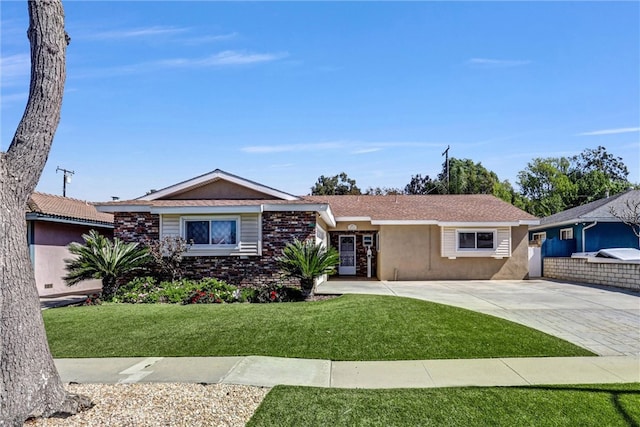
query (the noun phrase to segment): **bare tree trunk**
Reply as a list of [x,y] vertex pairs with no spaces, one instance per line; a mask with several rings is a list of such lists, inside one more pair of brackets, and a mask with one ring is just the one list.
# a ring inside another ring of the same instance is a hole
[[90,403],[85,399],[68,394],[65,390],[56,369],[47,343],[32,266],[27,248],[25,210],[28,198],[35,188],[44,167],[59,120],[66,72],[65,65],[67,38],[64,28],[64,13],[60,0],[28,1],[30,20],[28,34],[31,45],[31,79],[29,96],[25,112],[6,153],[0,152],[0,425],[21,425],[29,416],[49,416],[55,413],[74,413]]

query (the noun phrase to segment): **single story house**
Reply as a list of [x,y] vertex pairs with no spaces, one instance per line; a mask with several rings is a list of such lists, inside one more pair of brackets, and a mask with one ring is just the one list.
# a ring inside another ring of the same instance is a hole
[[114,236],[129,242],[173,236],[180,236],[193,243],[184,258],[185,271],[193,277],[217,277],[238,285],[274,283],[282,279],[274,261],[288,242],[296,238],[301,240],[310,239],[335,247],[340,253],[339,275],[349,277],[368,277],[386,280],[501,279],[524,279],[528,277],[528,226],[538,224],[537,218],[491,195],[296,196],[220,170],[216,170],[132,200],[106,202],[97,205],[98,210],[114,214]]
[[610,197],[601,199],[557,213],[541,219],[539,225],[530,226],[529,232],[530,240],[542,242],[546,240],[553,240],[553,246],[558,249],[551,249],[547,256],[568,256],[576,252],[594,252],[608,248],[640,248],[639,238],[635,235],[631,227],[625,224],[611,213],[613,208],[619,215],[629,209],[627,204],[640,203],[640,190],[630,190]]
[[72,257],[66,246],[72,242],[84,243],[82,236],[93,228],[109,238],[113,238],[113,215],[109,213],[98,212],[93,204],[80,200],[59,196],[34,192],[28,202],[26,213],[27,229],[27,236],[31,258],[34,268],[37,288],[40,296],[55,296],[73,293],[87,293],[91,291],[101,289],[101,280],[84,281],[70,288],[63,282],[62,277],[66,275],[64,259]]

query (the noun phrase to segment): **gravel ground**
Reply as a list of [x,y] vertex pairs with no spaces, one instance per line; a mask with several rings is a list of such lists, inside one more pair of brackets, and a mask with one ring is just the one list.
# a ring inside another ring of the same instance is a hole
[[71,384],[66,387],[70,392],[89,396],[95,405],[92,409],[65,419],[56,418],[28,420],[24,426],[142,426],[244,426],[268,392],[270,388],[222,384],[192,384],[158,383],[156,384]]

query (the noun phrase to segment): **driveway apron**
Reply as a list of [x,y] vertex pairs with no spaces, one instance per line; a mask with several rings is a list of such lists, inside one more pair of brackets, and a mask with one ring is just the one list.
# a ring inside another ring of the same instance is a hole
[[537,279],[531,280],[446,281],[352,281],[329,281],[318,286],[318,294],[342,294],[346,293],[392,295],[420,299],[459,307],[491,315],[525,325],[571,342],[602,356],[640,355],[640,294],[611,288]]

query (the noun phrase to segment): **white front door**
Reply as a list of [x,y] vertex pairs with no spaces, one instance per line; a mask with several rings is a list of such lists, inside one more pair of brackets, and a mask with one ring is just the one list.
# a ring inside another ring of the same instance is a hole
[[355,236],[351,235],[352,236],[339,236],[339,248],[340,262],[338,272],[341,275],[356,275],[356,259]]

